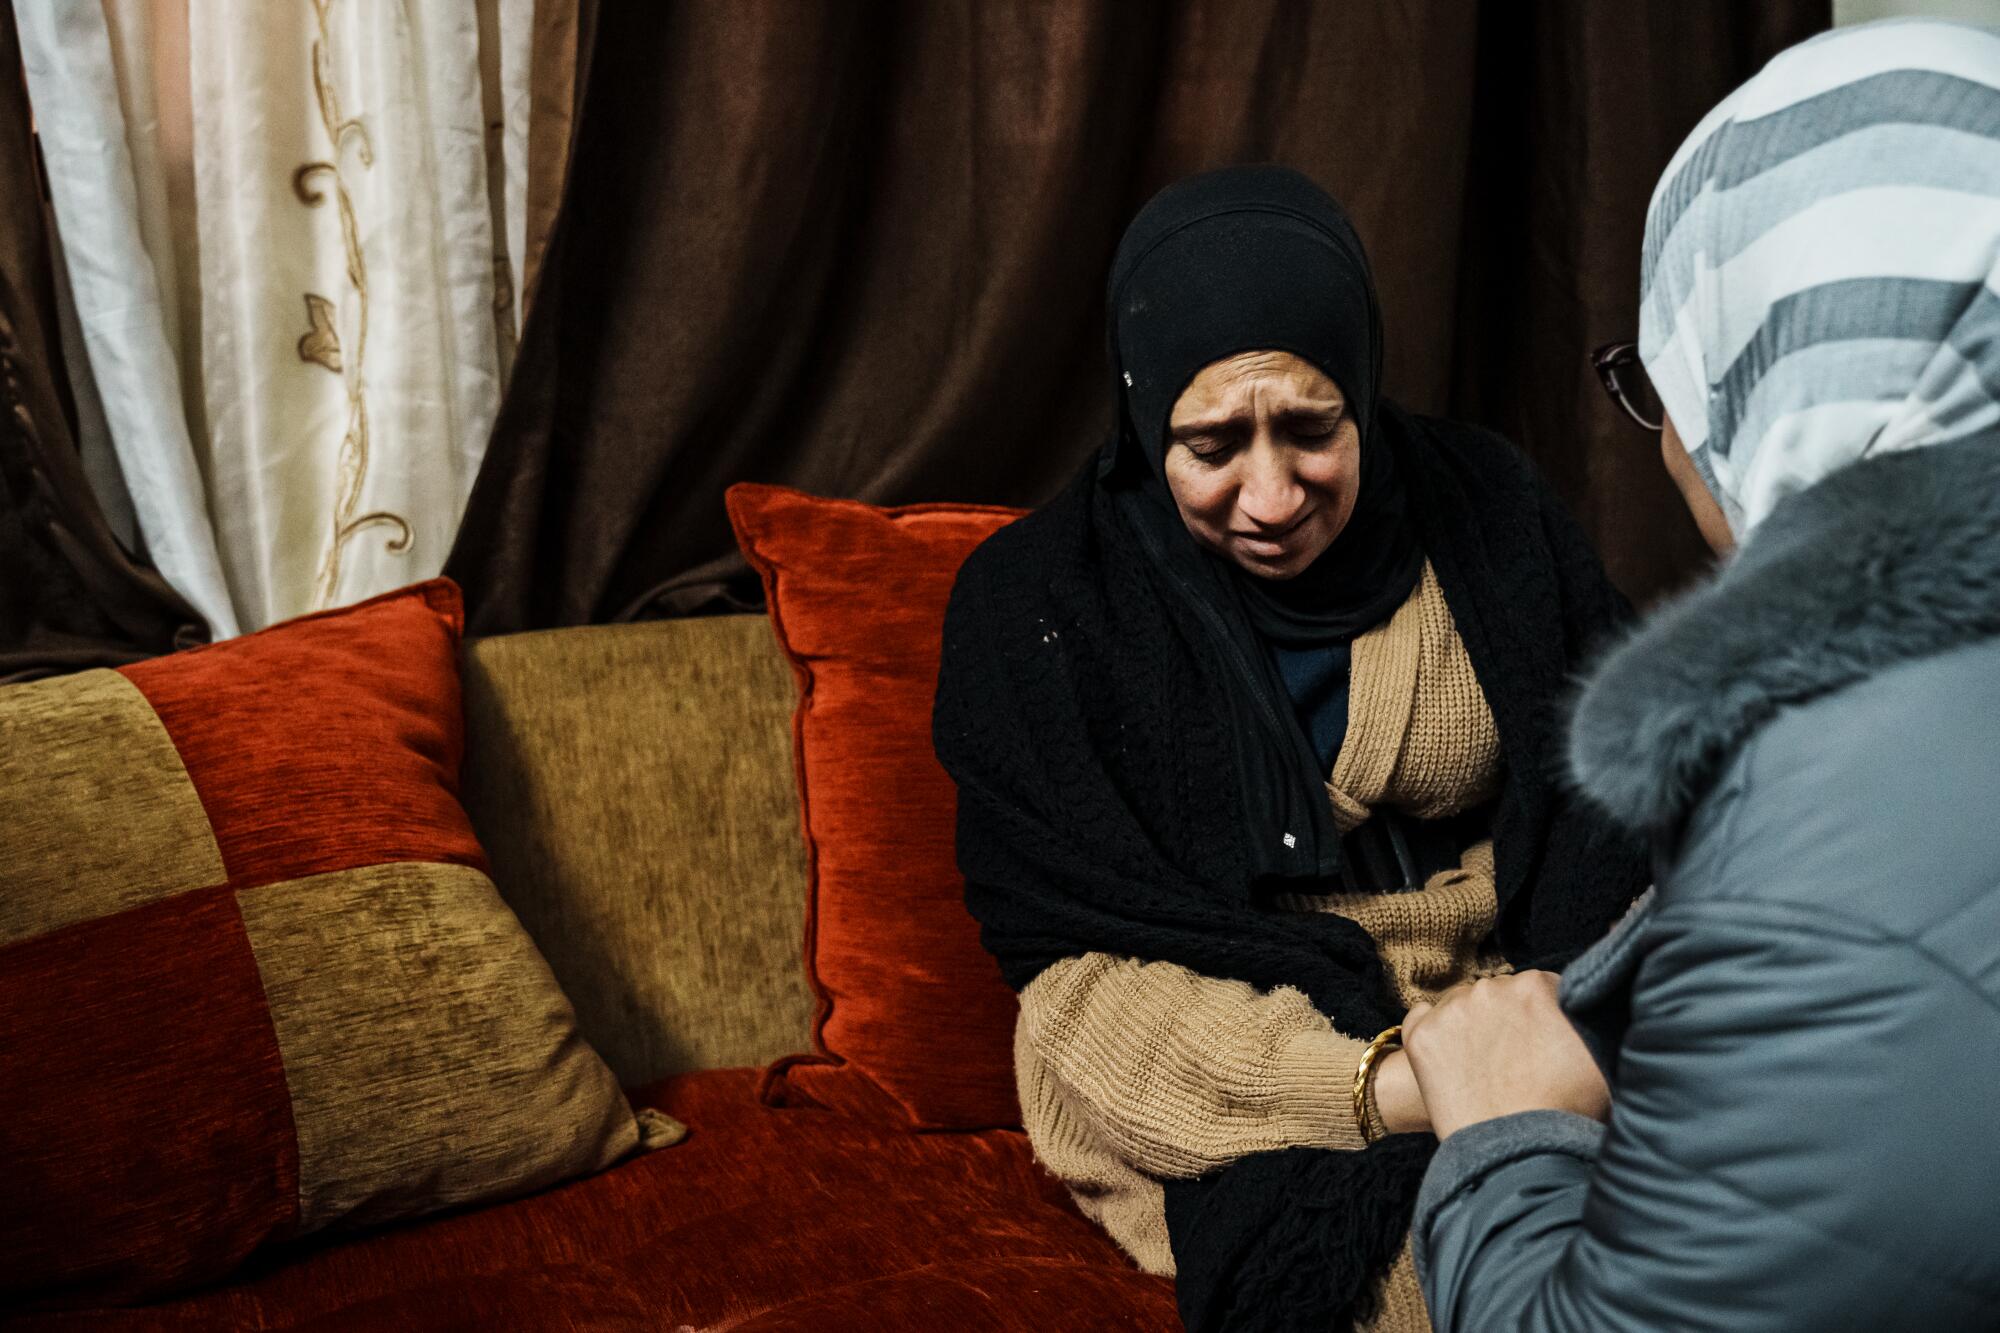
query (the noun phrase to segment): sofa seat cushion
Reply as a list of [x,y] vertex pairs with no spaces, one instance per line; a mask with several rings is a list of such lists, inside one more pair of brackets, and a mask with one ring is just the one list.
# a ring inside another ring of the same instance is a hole
[[457,1329],[825,1329],[890,1327],[988,1329],[1173,1327],[1176,1317],[1171,1282],[1138,1272],[1036,1163],[1019,1131],[925,1134],[897,1131],[815,1108],[769,1108],[756,1102],[757,1070],[687,1073],[634,1095],[634,1105],[657,1107],[689,1127],[685,1141],[602,1174],[527,1198],[273,1258],[221,1288],[153,1307],[29,1316],[20,1328],[149,1330],[410,1328]]

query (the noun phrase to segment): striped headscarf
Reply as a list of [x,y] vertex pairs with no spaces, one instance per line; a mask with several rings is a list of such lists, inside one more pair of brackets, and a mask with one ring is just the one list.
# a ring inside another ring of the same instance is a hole
[[1740,539],[1785,497],[1864,457],[1964,437],[2000,420],[2000,29],[1929,20],[1892,20],[1827,33],[1782,53],[1706,116],[1672,159],[1650,203],[1643,256],[1640,354],[1669,415]]

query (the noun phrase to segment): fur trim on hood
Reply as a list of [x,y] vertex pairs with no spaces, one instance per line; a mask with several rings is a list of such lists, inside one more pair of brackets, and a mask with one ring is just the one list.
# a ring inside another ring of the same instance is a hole
[[1780,504],[1735,559],[1710,581],[1655,613],[1590,672],[1573,714],[1569,748],[1571,775],[1583,793],[1628,827],[1655,834],[1676,827],[1740,745],[1780,709],[1825,695],[1903,661],[1931,656],[2000,632],[2000,432],[1880,457],[1850,466]]

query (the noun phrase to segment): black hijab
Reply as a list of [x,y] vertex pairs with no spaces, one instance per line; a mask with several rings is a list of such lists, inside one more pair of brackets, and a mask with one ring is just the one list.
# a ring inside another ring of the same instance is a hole
[[[1104,451],[1100,467],[1179,522],[1163,473],[1172,406],[1201,368],[1230,356],[1257,350],[1289,351],[1321,370],[1341,388],[1361,434],[1360,485],[1353,512],[1339,536],[1311,566],[1290,580],[1264,580],[1218,557],[1255,633],[1287,648],[1342,644],[1386,619],[1408,597],[1424,559],[1410,524],[1393,449],[1376,429],[1382,352],[1381,321],[1372,275],[1358,237],[1338,204],[1301,173],[1278,166],[1239,166],[1203,173],[1162,190],[1133,220],[1116,253],[1106,288],[1110,358],[1120,405],[1119,423]],[[1144,518],[1172,547],[1193,541],[1176,535],[1155,514]]]

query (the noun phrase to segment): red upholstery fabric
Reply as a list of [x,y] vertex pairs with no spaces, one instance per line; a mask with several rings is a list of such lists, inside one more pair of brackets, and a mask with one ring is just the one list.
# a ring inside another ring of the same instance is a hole
[[[298,1220],[298,1163],[290,1096],[255,960],[231,891],[218,888],[188,893],[104,919],[85,921],[6,950],[0,973],[0,1053],[13,1075],[0,1090],[0,1249],[7,1275],[57,1301],[160,1290],[190,1274],[228,1273],[269,1236],[289,1233]],[[36,1282],[59,1274],[58,1287]]]
[[17,1327],[36,1330],[194,1331],[220,1327],[331,1330],[416,1327],[490,1333],[494,1329],[756,1329],[1170,1329],[1177,1319],[1170,1281],[1139,1273],[1036,1164],[1021,1133],[914,1134],[816,1108],[770,1108],[755,1100],[758,1070],[724,1070],[685,1075],[637,1097],[689,1125],[686,1141],[585,1180],[518,1201],[375,1234],[268,1263],[226,1287],[156,1307],[25,1317]]
[[995,1260],[959,1264],[943,1270],[924,1269],[868,1281],[793,1302],[733,1326],[745,1333],[872,1333],[887,1328],[954,1331],[1086,1329],[1158,1331],[1179,1326],[1170,1283],[1134,1270],[1121,1271],[1049,1260]]
[[258,635],[122,667],[163,724],[202,802],[233,886],[239,889],[331,871],[389,862],[420,861],[486,868],[484,854],[456,797],[464,737],[454,658],[463,615],[456,587],[438,579],[352,606],[295,619]]
[[775,1065],[764,1093],[773,1103],[809,1102],[922,1128],[964,1129],[1020,1124],[1012,1067],[1012,1031],[1018,1008],[966,911],[954,852],[955,790],[933,754],[930,725],[945,606],[959,566],[977,544],[1020,512],[984,506],[923,505],[886,509],[768,486],[739,484],[728,491],[728,509],[747,560],[762,574],[774,627],[800,684],[793,739],[810,866],[805,962],[820,999],[813,1054]]

